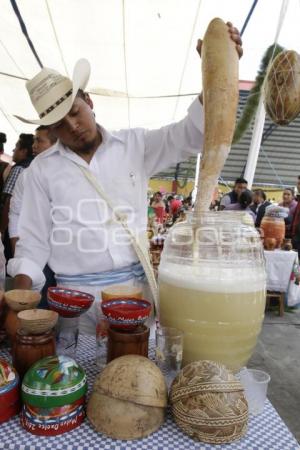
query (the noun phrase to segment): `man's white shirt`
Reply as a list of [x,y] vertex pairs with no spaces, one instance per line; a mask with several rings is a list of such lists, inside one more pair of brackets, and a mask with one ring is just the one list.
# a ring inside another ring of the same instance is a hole
[[103,140],[89,164],[71,150],[63,146],[59,141],[52,147],[35,158],[26,172],[26,179],[18,228],[19,239],[17,243],[15,257],[8,262],[8,273],[12,276],[19,274],[26,274],[32,279],[34,287],[39,288],[44,284],[43,269],[47,262],[56,274],[74,275],[100,272],[121,268],[137,261],[137,257],[123,228],[113,220],[112,212],[84,175],[79,166],[89,169],[119,211],[126,214],[129,225],[137,234],[145,232],[147,223],[147,195],[148,181],[151,176],[200,152],[202,148],[204,127],[202,106],[198,98],[189,106],[188,114],[182,121],[155,130],[131,129],[110,133],[101,127]]

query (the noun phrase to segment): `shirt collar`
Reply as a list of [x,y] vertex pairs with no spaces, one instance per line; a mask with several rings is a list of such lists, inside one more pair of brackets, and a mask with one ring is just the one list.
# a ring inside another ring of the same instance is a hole
[[[85,162],[75,153],[67,147],[62,144],[58,139],[55,144],[47,150],[38,156],[44,158],[49,156],[55,153],[59,153],[63,156],[67,156],[71,158],[76,160],[76,162],[80,162],[84,165]],[[100,125],[98,123],[97,126],[101,133],[102,137],[102,141],[100,145],[97,150],[97,152],[99,151],[109,143],[116,141],[123,143],[125,142],[123,138],[119,135],[119,132],[110,132]]]

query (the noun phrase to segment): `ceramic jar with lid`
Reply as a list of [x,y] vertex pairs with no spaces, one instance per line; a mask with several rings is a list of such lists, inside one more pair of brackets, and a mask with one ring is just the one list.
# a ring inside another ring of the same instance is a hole
[[52,356],[44,358],[33,365],[25,374],[22,385],[22,398],[24,403],[21,414],[21,423],[24,429],[33,434],[38,435],[53,436],[67,432],[79,426],[83,421],[85,417],[85,411],[84,407],[87,388],[87,384],[86,375],[83,369],[73,359],[66,356],[61,355],[59,356]]

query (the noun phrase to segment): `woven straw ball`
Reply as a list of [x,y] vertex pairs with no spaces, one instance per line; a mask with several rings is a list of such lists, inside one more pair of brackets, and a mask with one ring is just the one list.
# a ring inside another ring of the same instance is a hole
[[286,125],[297,117],[300,112],[300,57],[295,51],[289,50],[279,53],[274,60],[267,74],[264,86],[264,92],[265,96],[264,100],[266,111],[272,121],[279,125]]
[[167,402],[167,387],[162,373],[153,362],[144,357],[136,355],[127,355],[115,359],[109,363],[101,373],[97,376],[87,408],[87,415],[96,430],[115,439],[135,440],[145,437],[157,430],[163,424]]
[[247,432],[248,410],[248,405],[244,395],[243,387],[230,371],[224,366],[218,363],[204,360],[191,363],[183,368],[172,383],[170,395],[170,400],[173,414],[175,421],[179,428],[195,440],[216,444],[229,443],[242,437]]

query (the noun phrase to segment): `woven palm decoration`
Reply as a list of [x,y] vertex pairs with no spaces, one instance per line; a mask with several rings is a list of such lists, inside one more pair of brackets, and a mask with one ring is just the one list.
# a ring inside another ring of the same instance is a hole
[[264,100],[266,111],[272,121],[279,125],[286,125],[296,118],[300,112],[300,57],[297,52],[290,50],[280,53],[274,60],[267,74],[264,86],[264,92],[265,98]]

